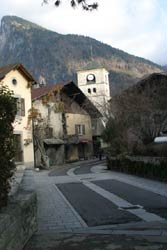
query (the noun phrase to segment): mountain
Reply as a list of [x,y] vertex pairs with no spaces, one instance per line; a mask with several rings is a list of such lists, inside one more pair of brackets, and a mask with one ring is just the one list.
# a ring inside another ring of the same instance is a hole
[[105,67],[110,73],[110,81],[112,94],[115,94],[135,83],[140,78],[154,72],[161,72],[162,68],[158,65],[148,60],[134,56],[93,39],[89,37],[67,34],[69,35],[64,35],[51,31],[40,26],[15,16],[4,16],[1,21],[0,34],[0,66],[13,63],[21,63],[29,70],[36,80],[46,82],[47,84],[51,84],[62,81],[73,80],[76,82],[76,71],[81,69],[91,61],[93,61]]
[[163,69],[166,70],[167,70],[167,65],[162,66]]

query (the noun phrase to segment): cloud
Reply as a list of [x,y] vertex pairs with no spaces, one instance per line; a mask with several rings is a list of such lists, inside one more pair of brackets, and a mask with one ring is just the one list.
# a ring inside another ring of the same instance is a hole
[[7,15],[16,15],[36,23],[59,33],[67,34],[68,33],[79,34],[92,37],[105,43],[107,43],[114,47],[121,49],[132,54],[147,58],[161,64],[167,63],[167,59],[165,56],[165,52],[167,55],[167,46],[166,48],[167,40],[167,18],[165,12],[165,7],[167,11],[167,4],[164,4],[164,0],[111,0],[97,0],[99,3],[99,9],[90,13],[88,12],[83,12],[79,7],[76,11],[69,7],[68,1],[64,1],[62,5],[58,8],[54,7],[53,0],[50,0],[50,4],[41,6],[42,0],[6,0],[1,7],[0,16]]

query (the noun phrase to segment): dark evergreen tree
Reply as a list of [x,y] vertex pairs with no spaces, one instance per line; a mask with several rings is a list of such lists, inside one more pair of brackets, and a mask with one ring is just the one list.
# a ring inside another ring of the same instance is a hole
[[1,85],[0,88],[0,208],[7,205],[7,201],[8,195],[10,188],[10,182],[11,178],[13,175],[15,167],[14,160],[14,145],[13,128],[12,124],[14,121],[16,113],[16,104],[15,100],[12,96],[12,92],[8,89],[8,87]]

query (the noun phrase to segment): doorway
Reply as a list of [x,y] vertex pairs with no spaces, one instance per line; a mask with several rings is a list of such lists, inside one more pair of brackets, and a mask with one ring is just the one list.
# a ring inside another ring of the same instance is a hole
[[14,134],[14,145],[15,155],[14,160],[15,158],[15,162],[23,162],[23,155],[22,142],[22,138],[21,134]]

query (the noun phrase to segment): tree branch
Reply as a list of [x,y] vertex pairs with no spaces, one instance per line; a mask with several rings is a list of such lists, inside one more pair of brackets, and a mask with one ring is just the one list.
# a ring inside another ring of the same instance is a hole
[[[90,11],[94,10],[98,8],[98,4],[97,2],[93,2],[90,4],[88,4],[87,0],[69,0],[71,7],[74,8],[78,6],[76,5],[81,5],[83,10]],[[63,0],[56,0],[54,3],[55,6],[58,7],[59,7]],[[42,5],[45,4],[47,4],[51,1],[49,0],[43,0]]]

